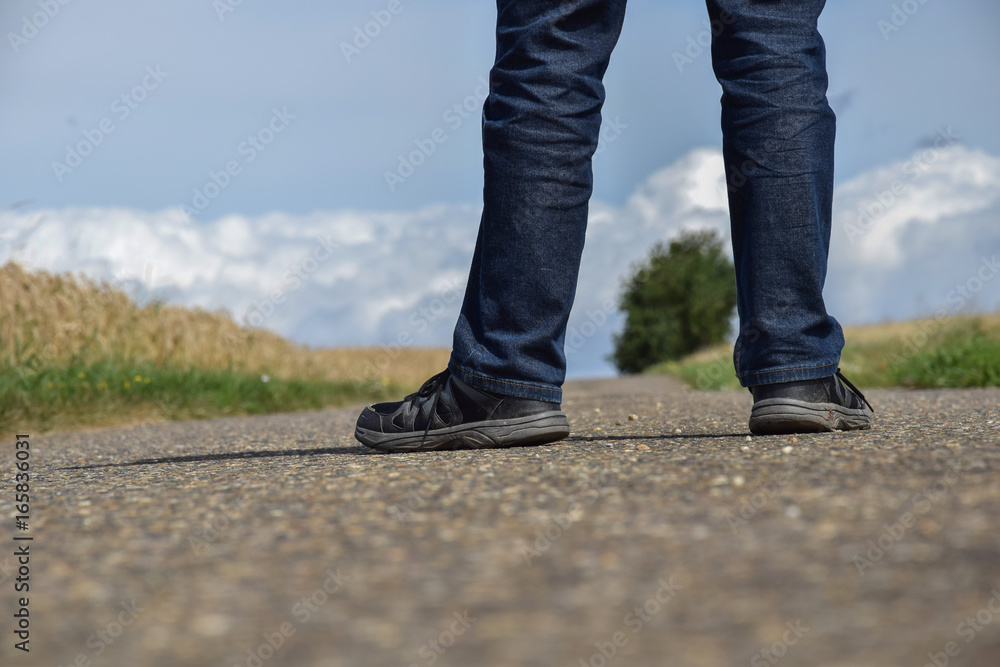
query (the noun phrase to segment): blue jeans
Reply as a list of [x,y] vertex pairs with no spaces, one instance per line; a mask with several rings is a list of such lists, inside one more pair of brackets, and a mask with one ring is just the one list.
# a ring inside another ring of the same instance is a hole
[[[624,20],[626,0],[498,0],[497,52],[482,120],[485,177],[484,208],[463,305],[455,331],[449,370],[471,386],[523,398],[560,402],[566,363],[564,346],[567,323],[575,294],[593,183],[591,160],[597,147],[605,92],[602,81]],[[740,328],[733,356],[737,374],[744,386],[819,378],[835,374],[843,343],[842,327],[826,312],[822,296],[830,240],[835,117],[826,100],[825,47],[816,25],[826,0],[707,0],[714,29],[712,52],[715,73],[722,86],[723,149],[728,185]]]

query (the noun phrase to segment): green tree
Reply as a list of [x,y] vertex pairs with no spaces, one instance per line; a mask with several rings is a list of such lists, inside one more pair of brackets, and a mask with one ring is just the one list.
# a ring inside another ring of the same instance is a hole
[[625,329],[614,337],[614,350],[610,358],[621,372],[637,373],[657,363],[681,357],[703,347],[721,342],[729,331],[729,324],[736,302],[736,295],[733,264],[724,253],[722,240],[715,231],[681,232],[679,237],[668,244],[661,242],[654,246],[647,261],[638,266],[631,277],[625,281],[618,306],[626,315]]

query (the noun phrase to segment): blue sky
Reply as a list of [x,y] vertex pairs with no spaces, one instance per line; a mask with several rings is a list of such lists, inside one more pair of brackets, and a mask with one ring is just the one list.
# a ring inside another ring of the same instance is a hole
[[[262,326],[312,345],[389,345],[404,333],[417,344],[448,346],[476,232],[482,185],[479,109],[493,53],[494,4],[464,0],[367,0],[361,2],[194,0],[150,1],[6,0],[0,6],[0,151],[0,263],[13,259],[31,268],[78,272],[122,286],[138,297],[227,310],[242,321],[267,310]],[[993,0],[831,1],[820,24],[828,46],[831,103],[839,116],[833,241],[827,299],[832,312],[847,325],[1000,306],[1000,280],[993,280],[1000,243],[1000,39],[1000,4]],[[721,172],[718,86],[710,69],[705,8],[701,3],[632,1],[607,77],[604,140],[595,162],[595,192],[578,300],[569,325],[579,333],[570,355],[570,376],[607,374],[612,334],[623,322],[606,304],[615,299],[620,280],[653,243],[693,226],[726,230],[726,206]],[[266,302],[318,247],[337,249],[274,308]],[[436,136],[435,151],[390,189],[385,174]],[[904,192],[859,233],[857,211],[877,206],[882,192]],[[374,34],[373,15],[384,19],[377,35],[344,51],[367,26]],[[968,298],[951,298],[962,285],[974,287]],[[191,220],[179,214],[184,205],[197,212]],[[939,131],[953,138],[934,148]]]
[[[5,1],[0,11],[5,44],[0,49],[0,78],[5,91],[0,108],[2,204],[28,199],[42,207],[93,205],[161,209],[184,203],[232,158],[241,142],[265,126],[276,106],[296,116],[287,129],[203,211],[208,218],[234,213],[254,215],[273,210],[301,213],[319,209],[409,209],[433,203],[476,202],[482,189],[477,113],[455,130],[442,120],[446,111],[472,94],[491,63],[495,7],[487,1],[400,0],[402,10],[348,63],[341,49],[389,0],[346,2],[244,0],[221,18],[213,0],[68,2],[15,53],[9,33],[21,34],[24,19],[41,10],[37,1]],[[885,39],[878,25],[902,3],[851,0],[829,4],[821,24],[828,44],[832,102],[839,112],[838,178],[844,180],[875,166],[903,157],[938,127],[952,125],[966,144],[1000,154],[997,111],[1000,107],[1000,3],[990,0],[909,0],[919,9]],[[719,145],[717,86],[706,50],[679,72],[672,54],[684,51],[706,28],[702,2],[635,2],[629,8],[624,31],[607,77],[606,119],[619,119],[622,135],[597,159],[595,198],[620,204],[642,179],[696,147]],[[447,142],[392,193],[383,174],[437,126],[448,130]],[[115,130],[60,183],[51,163],[65,160],[65,146],[79,141],[108,117]],[[168,74],[124,120],[111,110],[113,102],[139,85],[150,65]]]

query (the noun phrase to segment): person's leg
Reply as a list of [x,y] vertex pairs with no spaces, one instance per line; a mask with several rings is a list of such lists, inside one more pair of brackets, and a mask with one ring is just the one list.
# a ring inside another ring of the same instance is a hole
[[755,395],[749,428],[759,434],[864,429],[872,427],[872,410],[864,396],[837,372],[844,339],[840,324],[826,312],[822,292],[826,276],[831,230],[835,127],[835,117],[828,104],[825,47],[816,25],[826,0],[706,0],[715,29],[712,48],[714,70],[723,89],[722,106],[723,152],[728,185],[740,328],[733,355],[738,378]]
[[735,369],[743,386],[822,378],[835,374],[844,340],[840,324],[826,312],[822,292],[826,275],[831,228],[834,155],[835,117],[826,99],[827,81],[824,44],[816,25],[826,0],[708,0],[709,13],[717,29],[712,48],[715,73],[723,88],[722,107],[723,150],[729,192],[732,238],[737,280],[740,329],[734,352]]
[[622,25],[626,0],[498,0],[497,53],[483,114],[483,134],[485,178],[483,215],[448,369],[428,380],[417,392],[399,401],[370,405],[360,414],[354,436],[365,445],[386,452],[544,444],[567,437],[570,423],[559,407],[565,371],[564,341],[567,322],[574,299],[592,189],[591,159],[597,147],[604,93],[602,79]]
[[449,371],[464,382],[476,388],[514,396],[558,403],[565,374],[564,340],[569,313],[574,299],[592,189],[591,159],[597,147],[605,92],[602,80],[623,23],[626,0],[498,0],[496,61],[490,75],[490,93],[483,110],[484,208],[464,301],[455,332]]

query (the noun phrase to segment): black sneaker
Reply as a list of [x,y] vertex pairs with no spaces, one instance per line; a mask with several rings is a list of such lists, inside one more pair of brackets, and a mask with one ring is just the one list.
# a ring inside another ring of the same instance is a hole
[[754,402],[749,422],[751,432],[759,435],[871,429],[874,409],[860,391],[842,375],[838,369],[835,375],[820,379],[751,386]]
[[518,398],[479,390],[464,383],[445,370],[426,381],[417,392],[405,397],[402,401],[374,404],[365,408],[358,419],[355,436],[364,445],[385,452],[397,452],[495,448],[549,443],[567,437],[570,431],[568,419],[557,403]]

